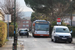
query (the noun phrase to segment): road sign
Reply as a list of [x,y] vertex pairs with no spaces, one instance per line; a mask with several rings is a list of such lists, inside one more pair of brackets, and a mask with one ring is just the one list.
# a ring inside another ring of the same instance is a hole
[[9,14],[5,14],[5,22],[11,22],[11,15]]
[[9,41],[9,22],[11,22],[11,14],[5,14],[5,22],[7,22],[7,28],[8,26],[7,31],[8,35],[7,33],[7,38]]
[[57,22],[57,24],[61,25],[61,22]]
[[61,19],[59,18],[57,18],[57,22],[61,22]]
[[61,25],[61,19],[59,18],[57,18],[57,25]]

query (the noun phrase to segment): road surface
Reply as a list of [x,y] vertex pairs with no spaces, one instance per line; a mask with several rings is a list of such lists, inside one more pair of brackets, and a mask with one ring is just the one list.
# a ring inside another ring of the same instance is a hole
[[64,43],[60,42],[62,43],[57,43],[51,42],[51,39],[49,38],[38,37],[36,38],[32,37],[31,33],[29,38],[25,37],[19,37],[19,40],[21,40],[24,47],[23,46],[24,49],[22,50],[75,50],[75,44],[71,43]]

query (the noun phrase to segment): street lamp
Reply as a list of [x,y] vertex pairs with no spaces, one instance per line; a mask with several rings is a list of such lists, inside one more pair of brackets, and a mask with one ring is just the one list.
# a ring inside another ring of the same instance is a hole
[[16,0],[14,0],[14,41],[13,46],[13,50],[17,50],[17,39],[16,28],[16,23],[15,25],[16,21]]

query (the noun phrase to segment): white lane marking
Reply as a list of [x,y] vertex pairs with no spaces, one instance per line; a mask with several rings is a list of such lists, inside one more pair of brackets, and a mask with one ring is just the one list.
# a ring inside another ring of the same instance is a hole
[[22,49],[25,50],[27,49]]
[[52,46],[52,48],[64,49],[75,49],[73,46],[65,46],[67,45],[63,46],[62,45],[60,46]]
[[67,47],[63,46],[64,49],[74,49],[74,47],[72,46],[65,46]]
[[37,39],[34,39],[34,41],[37,41]]
[[62,48],[64,47],[58,46],[53,46],[53,48]]
[[31,40],[33,41],[37,41],[37,39],[33,39],[35,40]]

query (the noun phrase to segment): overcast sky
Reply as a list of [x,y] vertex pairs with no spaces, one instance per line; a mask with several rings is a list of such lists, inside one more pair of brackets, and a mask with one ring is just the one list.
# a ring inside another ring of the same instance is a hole
[[[21,7],[19,8],[21,8],[23,12],[29,11],[33,11],[31,8],[27,7],[24,1],[25,0],[16,0],[18,3],[18,5],[19,3]],[[3,1],[5,0],[0,0],[1,3],[5,2]]]
[[16,1],[20,4],[21,8],[22,9],[24,10],[22,11],[33,11],[31,8],[27,7],[24,1],[25,0],[18,0]]

